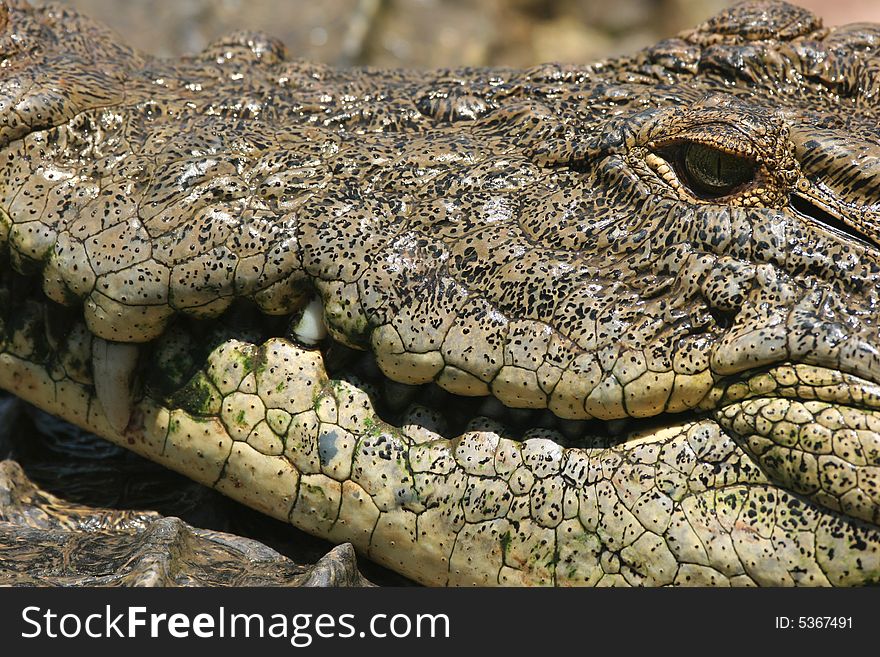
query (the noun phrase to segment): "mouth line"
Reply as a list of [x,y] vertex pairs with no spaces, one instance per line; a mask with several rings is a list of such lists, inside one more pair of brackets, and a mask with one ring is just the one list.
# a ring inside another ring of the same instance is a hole
[[440,438],[455,441],[467,433],[482,432],[518,442],[544,438],[566,449],[601,450],[619,447],[627,449],[639,444],[662,441],[670,429],[707,421],[724,428],[728,419],[724,414],[744,404],[763,405],[775,401],[835,407],[852,415],[873,416],[880,410],[880,385],[843,371],[802,363],[779,363],[749,370],[719,379],[698,407],[678,412],[664,412],[645,418],[570,420],[559,418],[548,409],[508,408],[493,396],[467,397],[446,391],[436,384],[408,385],[396,382],[382,373],[372,352],[354,350],[328,337],[319,347],[330,380],[344,381],[366,392],[371,399],[376,417],[392,427],[419,426]]
[[435,383],[412,385],[397,382],[382,372],[372,351],[353,349],[327,335],[315,344],[305,345],[291,331],[288,321],[282,317],[268,317],[247,303],[233,305],[220,322],[182,318],[177,325],[149,347],[141,362],[168,362],[170,358],[161,355],[163,339],[170,338],[172,342],[183,336],[194,351],[188,373],[171,381],[161,381],[167,369],[158,367],[159,376],[147,375],[143,380],[145,393],[171,409],[178,408],[192,412],[184,390],[192,372],[203,370],[207,354],[224,341],[232,339],[249,343],[256,347],[273,338],[283,339],[308,350],[319,351],[328,380],[345,382],[368,394],[376,418],[394,429],[414,425],[441,439],[454,440],[469,432],[485,432],[519,442],[535,439],[549,440],[563,448],[606,449],[648,440],[669,428],[706,420],[717,421],[718,415],[725,407],[753,398],[785,398],[804,401],[824,401],[865,411],[880,409],[880,385],[841,371],[800,363],[778,363],[720,378],[696,407],[639,418],[573,420],[560,418],[546,408],[511,408],[492,396],[464,396],[447,391]]
[[467,397],[450,392],[433,383],[410,385],[397,382],[383,374],[372,351],[354,350],[326,335],[314,345],[304,344],[286,316],[268,316],[245,299],[235,303],[218,319],[208,320],[179,316],[156,340],[138,345],[113,344],[87,334],[80,310],[64,308],[45,298],[33,278],[9,273],[7,284],[15,291],[12,295],[15,316],[24,317],[30,302],[44,304],[46,319],[34,319],[30,324],[45,326],[47,344],[67,344],[73,326],[80,326],[90,345],[66,362],[75,361],[83,368],[82,377],[93,385],[99,402],[116,430],[123,434],[137,400],[148,398],[171,410],[180,409],[197,416],[210,417],[195,401],[192,383],[205,369],[210,352],[231,339],[258,347],[273,338],[281,338],[308,350],[319,350],[328,379],[348,382],[368,394],[377,419],[394,428],[415,424],[441,438],[453,440],[468,432],[487,432],[519,442],[543,438],[566,448],[597,449],[610,448],[672,426],[705,418],[709,411],[694,409],[639,418],[572,420],[560,418],[545,408],[510,408],[493,396]]
[[[802,363],[778,363],[720,378],[694,408],[639,418],[571,420],[559,418],[546,408],[510,408],[493,396],[467,397],[447,391],[435,383],[409,385],[396,382],[382,373],[372,352],[352,349],[326,335],[312,345],[303,344],[288,316],[268,316],[252,303],[242,300],[233,304],[220,318],[211,321],[180,316],[157,340],[131,348],[138,351],[128,387],[121,386],[132,399],[117,404],[127,409],[139,399],[148,398],[170,410],[179,409],[204,418],[213,415],[194,406],[192,381],[205,371],[208,354],[231,339],[257,347],[276,337],[311,351],[319,351],[325,374],[330,380],[342,381],[364,391],[371,400],[376,419],[396,429],[412,424],[437,438],[454,440],[469,432],[482,432],[519,442],[541,438],[563,447],[589,450],[615,448],[662,437],[665,429],[707,420],[717,423],[721,409],[750,398],[784,397],[802,401],[817,400],[866,411],[880,410],[880,385],[843,371]],[[22,282],[14,306],[25,308],[29,299],[42,302],[48,313],[44,322],[48,343],[62,342],[72,323],[82,325],[81,315],[74,309],[63,309],[36,293],[22,294],[26,277],[13,276],[11,283]],[[101,357],[94,355],[101,339],[95,337],[81,360],[92,362],[92,372],[84,374],[90,379],[99,377]],[[115,400],[95,385],[100,401]],[[119,375],[117,364],[107,370]],[[103,360],[116,361],[108,355]]]
[[[370,352],[342,348],[329,337],[310,347],[300,341],[288,316],[267,317],[253,303],[237,302],[218,320],[177,317],[159,339],[140,345],[129,384],[131,420],[121,430],[113,426],[104,404],[119,401],[95,385],[95,359],[113,362],[112,353],[95,355],[95,341],[77,309],[59,310],[32,289],[10,287],[0,323],[7,346],[0,374],[4,387],[26,400],[263,513],[333,541],[350,540],[366,555],[424,583],[448,583],[463,575],[451,570],[463,513],[474,522],[540,528],[563,540],[558,527],[584,526],[573,500],[599,500],[600,487],[622,487],[621,494],[641,496],[645,485],[663,493],[649,504],[670,504],[686,525],[686,509],[714,516],[711,505],[699,508],[687,500],[715,499],[722,488],[739,500],[751,486],[785,500],[797,499],[807,517],[818,518],[828,509],[860,531],[875,531],[880,518],[880,385],[843,371],[802,363],[780,363],[720,378],[692,411],[659,414],[643,420],[561,422],[546,410],[508,409],[492,398],[458,398],[432,384],[404,387],[383,376]],[[425,528],[420,534],[401,534],[403,520]],[[480,571],[481,582],[499,575]],[[124,372],[105,371],[122,381]],[[790,427],[780,435],[781,418]],[[846,478],[833,477],[844,467]]]
[[610,448],[671,426],[707,417],[708,412],[692,410],[675,413],[663,413],[645,418],[624,418],[613,420],[572,420],[560,418],[545,408],[514,408],[506,406],[493,396],[468,397],[447,391],[435,383],[412,385],[396,382],[381,371],[372,352],[355,350],[328,337],[320,348],[329,379],[345,381],[368,393],[378,418],[394,428],[416,423],[445,439],[453,439],[467,432],[488,432],[519,442],[534,439],[548,439],[565,448],[596,449]]

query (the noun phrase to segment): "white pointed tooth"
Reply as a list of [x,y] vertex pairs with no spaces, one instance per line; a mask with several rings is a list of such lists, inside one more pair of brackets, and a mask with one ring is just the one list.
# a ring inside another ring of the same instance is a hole
[[298,340],[304,344],[313,345],[321,341],[327,334],[326,326],[324,322],[323,309],[323,303],[319,297],[315,297],[305,308],[299,320],[292,330],[293,333]]
[[92,366],[95,389],[98,400],[111,427],[122,434],[126,428],[130,419],[132,408],[132,380],[138,357],[138,346],[131,344],[110,342],[97,337],[92,340]]

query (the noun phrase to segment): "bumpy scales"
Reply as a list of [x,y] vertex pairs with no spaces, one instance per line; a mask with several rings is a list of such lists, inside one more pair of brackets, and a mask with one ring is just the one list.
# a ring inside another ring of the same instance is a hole
[[236,34],[192,58],[160,61],[129,50],[105,29],[67,10],[7,2],[0,12],[0,243],[0,385],[37,405],[310,532],[338,541],[426,584],[753,585],[850,585],[880,581],[880,25],[826,29],[808,12],[781,2],[749,2],[631,57],[596,64],[418,72],[332,68],[288,59],[282,45],[262,35]]

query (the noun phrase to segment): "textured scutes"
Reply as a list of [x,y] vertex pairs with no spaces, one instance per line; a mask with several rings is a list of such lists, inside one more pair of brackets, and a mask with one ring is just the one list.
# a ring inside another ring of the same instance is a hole
[[[0,70],[0,233],[6,246],[0,278],[0,386],[267,512],[337,540],[351,540],[365,553],[425,582],[445,584],[828,584],[878,581],[878,406],[880,398],[880,260],[874,197],[880,40],[874,27],[823,30],[810,14],[781,2],[752,2],[730,9],[697,30],[636,55],[585,67],[411,72],[332,68],[284,60],[284,48],[264,37],[240,34],[182,62],[148,59],[108,43],[105,31],[60,10],[9,7],[8,67]],[[101,366],[109,343],[148,342],[134,366],[130,408],[105,385],[129,371]],[[319,313],[332,339],[373,355],[336,364],[337,344],[297,345],[320,338],[299,320]]]
[[[4,566],[0,578],[5,586],[291,586],[370,585],[358,572],[355,555],[350,545],[337,546],[312,567],[306,568],[253,540],[191,526],[174,517],[164,517],[156,512],[87,507],[65,501],[37,487],[15,461],[0,461],[0,545]],[[119,564],[113,568],[105,568],[108,563]]]
[[[327,378],[321,353],[275,338],[258,345],[231,339],[214,348],[192,380],[202,379],[221,399],[215,411],[169,410],[148,397],[133,401],[131,419],[123,432],[108,421],[92,382],[79,383],[61,370],[50,374],[39,362],[70,362],[82,350],[73,343],[48,341],[40,357],[33,346],[46,340],[48,305],[34,304],[35,323],[15,330],[7,320],[18,310],[3,311],[0,380],[2,387],[271,515],[338,542],[349,540],[374,559],[429,584],[579,584],[654,585],[677,584],[850,584],[876,581],[880,574],[877,551],[880,529],[862,522],[878,490],[880,453],[875,413],[824,401],[792,401],[784,391],[811,388],[817,395],[848,394],[880,407],[876,386],[839,372],[802,365],[782,366],[720,389],[718,422],[706,417],[635,435],[609,448],[570,449],[542,437],[516,442],[491,431],[470,431],[455,439],[444,438],[413,412],[419,428],[390,426],[376,414],[371,397],[348,381]],[[809,493],[800,492],[809,481],[782,461],[764,459],[762,436],[812,455],[819,468]],[[839,500],[840,512],[831,511],[830,499]],[[794,493],[777,487],[781,479]]]
[[[820,28],[817,18],[798,8],[787,5],[783,11],[788,12],[789,26],[777,31],[755,22],[751,25],[758,28],[749,35],[734,34],[720,35],[704,29],[684,35],[688,42],[675,44],[673,49],[687,53],[692,44],[702,44],[701,57],[692,67],[714,73],[733,83],[757,83],[774,88],[779,92],[796,91],[799,77],[841,96],[857,98],[863,94],[870,96],[876,83],[875,65],[872,61],[876,50],[879,31],[876,25],[862,24],[826,29]],[[677,59],[662,50],[651,58],[659,65],[676,67]],[[762,16],[761,6],[758,2],[754,18]],[[778,9],[783,3],[764,3],[764,9],[771,5]],[[748,12],[751,3],[744,3],[740,8]],[[735,30],[743,24],[729,26]],[[786,39],[782,45],[778,39]]]
[[714,35],[735,37],[744,40],[787,40],[808,35],[822,27],[821,20],[806,10],[787,3],[770,0],[760,0],[752,2],[742,3],[710,19],[698,28],[693,37],[707,39]]
[[[61,125],[82,112],[96,108],[109,107],[121,103],[124,97],[121,71],[130,66],[139,66],[143,61],[129,49],[119,45],[116,38],[108,29],[73,12],[54,7],[35,9],[27,5],[4,7],[3,31],[0,35],[0,49],[3,53],[7,73],[0,84],[0,142],[4,145],[35,130]],[[64,43],[64,48],[57,49],[58,43]]]
[[[873,214],[852,210],[871,166],[851,174],[844,164],[856,155],[869,166],[876,127],[865,112],[834,112],[840,99],[806,72],[806,49],[828,48],[857,70],[872,61],[878,45],[867,29],[822,33],[802,11],[780,3],[758,3],[731,10],[694,33],[719,37],[701,43],[703,63],[726,48],[734,58],[743,38],[761,46],[742,61],[771,62],[803,76],[784,82],[798,90],[777,103],[779,79],[758,76],[745,87],[727,90],[722,69],[671,65],[661,95],[639,73],[655,52],[594,68],[551,72],[498,70],[490,78],[471,70],[418,75],[401,72],[336,71],[285,61],[283,47],[263,37],[237,34],[186,63],[147,60],[131,52],[103,68],[122,98],[78,105],[74,114],[62,112],[55,128],[35,123],[0,153],[11,264],[22,273],[43,266],[45,293],[57,302],[82,306],[91,332],[115,343],[157,339],[176,313],[214,319],[243,296],[271,314],[298,313],[316,289],[324,304],[329,333],[341,342],[375,351],[384,373],[405,383],[435,382],[458,395],[493,395],[511,407],[550,408],[566,418],[645,416],[693,408],[712,375],[701,369],[699,382],[673,377],[674,362],[709,360],[719,376],[790,358],[803,358],[867,376],[874,366],[855,345],[874,343],[869,320],[839,323],[836,345],[822,344],[808,353],[790,336],[815,329],[816,322],[797,305],[835,297],[842,278],[853,296],[837,304],[872,308],[880,264],[865,244],[874,228]],[[94,86],[83,35],[106,34],[83,20],[18,7],[10,10],[10,29],[29,35],[4,83],[62,93],[71,104]],[[680,158],[689,143],[755,162],[755,179],[717,199],[695,192]],[[642,353],[651,374],[621,377],[615,353]],[[366,105],[375,97],[402,99],[382,110],[388,118],[380,130]],[[28,75],[65,79],[65,85],[28,81]],[[766,37],[770,29],[784,32],[786,43]],[[55,30],[55,41],[37,36],[40,30]],[[854,132],[865,135],[856,147],[849,140]],[[814,139],[803,134],[821,121]],[[794,192],[804,201],[789,207]],[[670,45],[663,61],[676,58]]]

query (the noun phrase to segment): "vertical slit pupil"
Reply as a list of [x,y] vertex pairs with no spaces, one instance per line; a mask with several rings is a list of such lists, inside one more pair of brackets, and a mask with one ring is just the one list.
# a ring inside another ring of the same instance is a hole
[[680,148],[676,158],[681,179],[695,195],[705,198],[716,198],[729,194],[739,187],[750,182],[754,179],[757,167],[755,162],[749,158],[732,154],[710,146],[694,142],[689,142]]

